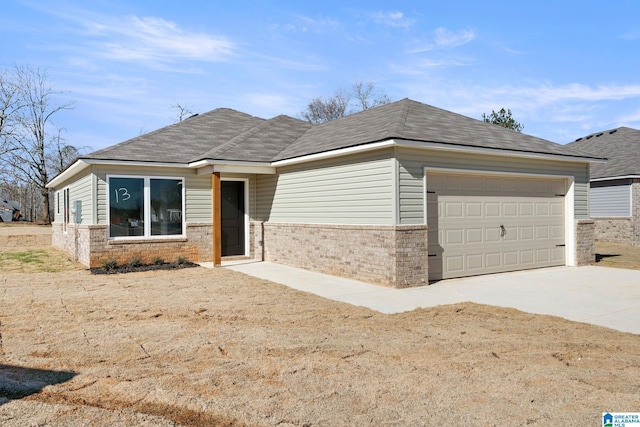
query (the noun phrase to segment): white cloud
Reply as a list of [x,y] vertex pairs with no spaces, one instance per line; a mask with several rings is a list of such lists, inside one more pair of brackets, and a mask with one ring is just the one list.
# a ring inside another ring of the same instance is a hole
[[435,29],[435,33],[434,40],[437,47],[444,48],[451,48],[460,46],[468,43],[475,39],[476,35],[474,30],[471,29],[458,31],[452,31],[442,27]]
[[339,27],[339,22],[335,19],[324,17],[314,18],[302,15],[298,15],[294,17],[296,22],[291,22],[281,25],[280,24],[272,25],[270,29],[277,31],[281,29],[287,32],[298,33],[306,33],[311,32],[318,33],[322,33],[328,30],[333,31]]
[[575,83],[562,86],[542,85],[531,87],[507,87],[493,90],[492,92],[497,95],[501,94],[511,96],[521,97],[533,100],[539,104],[548,104],[566,101],[577,101],[594,102],[616,100],[620,100],[628,98],[640,97],[640,85],[602,85],[595,87]]
[[224,37],[184,30],[174,23],[161,18],[129,16],[123,19],[106,18],[106,23],[98,22],[85,22],[86,26],[94,36],[101,50],[95,53],[109,58],[122,61],[171,63],[186,60],[192,60],[206,62],[218,62],[226,59],[234,52],[236,45]]
[[388,26],[395,27],[408,27],[413,26],[414,20],[405,17],[403,13],[398,11],[393,12],[376,12],[371,15],[372,20],[376,23]]

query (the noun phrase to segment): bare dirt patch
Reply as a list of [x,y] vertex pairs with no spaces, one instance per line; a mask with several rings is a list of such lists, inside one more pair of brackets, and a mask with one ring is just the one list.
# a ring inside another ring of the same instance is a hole
[[600,242],[596,242],[595,246],[596,252],[596,259],[595,265],[609,267],[635,269],[640,269],[640,247],[616,243]]
[[41,425],[187,425],[265,426],[408,425],[599,425],[602,411],[637,411],[640,404],[640,337],[600,327],[506,309],[467,303],[389,315],[324,299],[225,269],[191,269],[96,276],[85,270],[1,274],[0,283],[0,384],[27,384],[30,388],[18,395],[0,391],[0,424],[4,426]]

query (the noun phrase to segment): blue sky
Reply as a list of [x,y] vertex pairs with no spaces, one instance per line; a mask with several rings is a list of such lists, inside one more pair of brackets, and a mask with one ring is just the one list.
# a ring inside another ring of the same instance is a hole
[[179,103],[197,114],[224,106],[268,119],[281,113],[297,117],[314,96],[332,96],[338,88],[347,89],[356,81],[372,82],[393,100],[408,98],[475,118],[503,107],[511,109],[515,119],[525,125],[523,132],[564,144],[592,132],[621,126],[640,127],[640,1],[448,1],[324,1],[320,2],[260,1],[111,1],[4,0],[0,17],[0,69],[24,64],[47,69],[50,86],[62,92],[53,102],[74,102],[74,110],[60,113],[55,119],[69,145],[98,149],[175,122],[178,112],[170,106]]

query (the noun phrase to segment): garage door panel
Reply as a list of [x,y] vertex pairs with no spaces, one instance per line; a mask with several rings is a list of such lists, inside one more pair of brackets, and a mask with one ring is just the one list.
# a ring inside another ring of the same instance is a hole
[[520,263],[524,265],[530,266],[535,263],[535,254],[533,250],[522,250],[520,254]]
[[519,261],[519,255],[518,251],[505,251],[507,252],[503,252],[503,265],[505,266],[512,267],[518,265]]
[[442,173],[428,173],[427,218],[429,229],[429,266],[431,279],[445,278],[556,265],[564,265],[565,250],[564,197],[557,196],[564,193],[566,185],[563,179],[542,179],[523,177],[491,177],[472,174],[449,175]]
[[565,248],[560,246],[558,247],[552,248],[551,253],[551,261],[560,263],[564,264],[565,254]]
[[467,218],[482,218],[482,213],[483,209],[482,202],[470,202],[472,201],[465,203],[465,213]]
[[530,226],[521,226],[523,227],[519,227],[519,231],[520,239],[523,240],[533,240],[534,238],[534,227]]
[[463,256],[459,255],[460,256],[448,256],[444,258],[445,260],[446,271],[453,273],[459,273],[464,271],[464,267]]
[[483,254],[472,254],[466,256],[466,266],[465,266],[467,270],[480,270],[484,268],[483,258]]
[[483,242],[483,232],[482,228],[472,228],[466,230],[466,238],[465,242],[470,244],[481,243]]
[[443,241],[443,245],[458,245],[464,243],[464,229],[448,229],[443,231],[445,237]]
[[503,216],[510,217],[517,217],[518,215],[518,203],[516,202],[504,202],[502,205],[502,212]]

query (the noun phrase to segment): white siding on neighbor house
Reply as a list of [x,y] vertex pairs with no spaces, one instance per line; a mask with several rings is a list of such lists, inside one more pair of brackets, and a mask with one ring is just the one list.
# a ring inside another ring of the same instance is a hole
[[627,180],[620,182],[601,182],[593,183],[591,188],[589,197],[590,211],[592,217],[631,217],[631,182]]
[[197,175],[195,170],[178,168],[155,167],[97,166],[93,170],[97,177],[97,224],[106,224],[108,202],[106,191],[106,175],[137,176],[147,176],[160,177],[164,176],[185,178],[185,219],[186,223],[211,223],[212,217],[211,174]]
[[574,176],[574,197],[575,219],[589,219],[588,200],[589,179],[587,163],[568,162],[539,159],[531,159],[514,157],[464,153],[439,150],[419,150],[408,148],[398,148],[397,153],[399,165],[398,171],[399,199],[399,223],[403,225],[418,224],[424,223],[424,167],[463,170],[488,171],[519,174],[529,174],[559,176]]
[[378,152],[358,154],[337,159],[321,161],[294,166],[279,168],[276,176],[257,176],[257,219],[274,222],[367,225],[390,225],[394,223],[395,202],[394,179],[394,161],[391,157],[391,149]]

